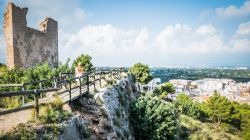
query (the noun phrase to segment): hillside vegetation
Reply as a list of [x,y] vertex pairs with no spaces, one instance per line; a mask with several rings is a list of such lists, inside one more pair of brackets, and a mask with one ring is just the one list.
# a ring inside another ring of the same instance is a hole
[[[199,103],[194,101],[187,95],[183,93],[177,96],[176,100],[167,99],[167,95],[173,93],[174,91],[173,85],[166,83],[161,85],[152,93],[142,94],[140,98],[131,107],[131,123],[135,132],[135,137],[138,139],[195,139],[204,139],[241,139],[250,140],[250,105],[244,104],[240,104],[236,102],[231,102],[225,97],[216,92],[209,98],[207,102]],[[144,70],[148,68],[142,68],[136,65],[131,68],[135,74],[135,79],[139,82],[145,83],[147,78],[140,78],[148,75],[148,71]],[[140,79],[146,79],[143,81]],[[147,65],[143,66],[147,67]]]
[[[69,60],[65,63],[60,63],[58,67],[56,68],[51,68],[47,62],[43,63],[44,64],[39,64],[33,67],[28,68],[14,69],[9,70],[6,66],[0,66],[0,84],[20,84],[22,83],[36,81],[48,79],[55,77],[58,77],[60,72],[74,72],[75,64],[76,63],[81,63],[83,67],[86,67],[86,71],[94,67],[93,66],[91,60],[92,58],[88,55],[86,55],[82,54],[81,56],[77,57],[72,66],[69,64],[70,60]],[[21,104],[21,96],[14,96],[16,97],[12,97],[0,98],[0,108],[10,108],[8,109],[19,107]],[[1,88],[0,86],[0,92],[3,91],[12,91],[21,90],[21,88],[19,87],[9,88],[11,87],[5,88]],[[37,84],[25,86],[25,90],[35,89],[39,88],[39,84],[37,82]],[[43,83],[43,87],[51,87],[54,81],[50,81],[48,82]],[[29,100],[33,100],[33,96],[26,96],[26,100],[29,101]]]

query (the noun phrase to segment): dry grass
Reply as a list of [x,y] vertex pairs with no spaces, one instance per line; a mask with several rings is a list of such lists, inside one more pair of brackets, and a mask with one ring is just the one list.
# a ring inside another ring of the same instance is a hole
[[225,127],[219,126],[215,123],[204,123],[187,116],[183,115],[181,115],[180,118],[180,122],[182,126],[182,127],[187,128],[188,133],[187,137],[189,138],[187,139],[198,140],[241,140],[240,136],[239,138],[239,133],[238,131],[234,129],[234,130],[228,126],[223,126]]

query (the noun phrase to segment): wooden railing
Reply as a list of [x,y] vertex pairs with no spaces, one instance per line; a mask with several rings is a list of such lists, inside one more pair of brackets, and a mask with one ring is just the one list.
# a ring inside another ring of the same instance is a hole
[[[78,97],[83,95],[84,94],[89,93],[90,89],[90,86],[93,86],[95,92],[96,88],[96,83],[100,82],[99,83],[100,88],[102,85],[102,80],[105,80],[107,75],[110,78],[118,78],[121,73],[126,71],[122,68],[119,69],[107,70],[93,70],[79,77],[74,77],[74,73],[60,73],[59,77],[56,77],[48,79],[37,81],[29,82],[21,84],[4,84],[0,85],[0,89],[2,87],[6,88],[7,87],[20,87],[21,89],[20,91],[4,92],[0,92],[0,98],[18,96],[22,96],[22,106],[15,109],[0,111],[0,115],[4,115],[10,113],[20,111],[26,109],[34,108],[35,106],[36,118],[37,118],[39,114],[39,106],[47,103],[39,103],[39,96],[41,100],[45,97],[44,93],[52,92],[56,92],[59,94],[67,93],[68,91],[69,100],[65,102],[71,101]],[[73,99],[72,96],[72,92],[75,88],[79,90],[79,96],[78,96]],[[30,102],[26,103],[25,98],[25,96],[31,96],[29,95],[34,95],[34,100]],[[38,89],[26,90],[27,85],[28,86],[33,86],[31,85],[35,85],[40,87]],[[43,87],[44,83],[49,83],[53,86],[48,87],[44,86]],[[63,87],[68,87],[64,89],[63,88]]]

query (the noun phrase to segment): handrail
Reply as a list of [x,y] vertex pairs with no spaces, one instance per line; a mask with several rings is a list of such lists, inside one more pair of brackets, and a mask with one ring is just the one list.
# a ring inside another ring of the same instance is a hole
[[[25,104],[24,96],[30,95],[34,95],[34,99],[35,103],[34,107],[36,108],[36,117],[38,117],[39,111],[39,95],[41,95],[41,99],[43,97],[43,93],[57,91],[61,90],[63,85],[68,85],[69,89],[65,89],[65,91],[59,91],[62,93],[69,92],[69,101],[73,100],[71,96],[73,88],[74,89],[79,88],[80,93],[80,97],[83,93],[82,92],[82,86],[86,86],[86,90],[83,92],[89,92],[89,86],[94,86],[94,90],[96,90],[96,81],[99,81],[100,88],[101,86],[101,80],[106,78],[106,74],[107,74],[113,77],[117,77],[119,73],[124,72],[123,69],[114,69],[110,70],[97,70],[88,72],[79,77],[75,77],[67,79],[63,79],[67,77],[68,76],[63,76],[37,81],[29,82],[21,84],[4,84],[10,87],[17,86],[23,87],[21,91],[1,92],[0,93],[0,98],[5,97],[19,96],[19,95],[23,96],[23,106],[20,108],[25,108],[24,102]],[[38,83],[41,85],[41,83],[46,82],[48,81],[53,81],[53,87],[49,87],[43,88],[40,85],[40,89],[26,90],[24,90],[24,86],[31,84]],[[9,110],[0,112],[0,115],[17,110],[17,111],[20,109],[11,109],[13,110]],[[72,83],[74,83],[76,82],[78,83],[76,87],[72,87]]]
[[24,85],[22,84],[0,84],[0,87],[22,87]]
[[21,91],[7,92],[1,92],[0,97],[10,97],[20,95],[26,95],[31,94],[35,91],[33,90],[24,90],[26,91]]

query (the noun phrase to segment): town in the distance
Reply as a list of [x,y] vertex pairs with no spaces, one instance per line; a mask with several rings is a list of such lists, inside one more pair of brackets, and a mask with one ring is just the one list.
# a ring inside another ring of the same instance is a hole
[[152,91],[161,83],[170,82],[175,88],[175,94],[169,94],[167,98],[175,99],[180,93],[184,93],[190,96],[194,100],[199,102],[203,102],[208,100],[211,95],[216,92],[232,101],[237,101],[237,102],[250,104],[250,69],[243,67],[237,68],[151,68],[151,71],[154,78],[148,85],[148,89]]

